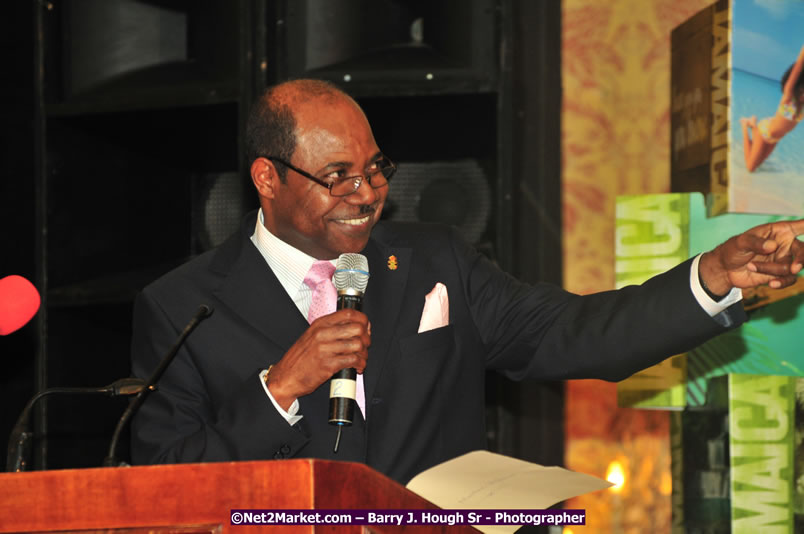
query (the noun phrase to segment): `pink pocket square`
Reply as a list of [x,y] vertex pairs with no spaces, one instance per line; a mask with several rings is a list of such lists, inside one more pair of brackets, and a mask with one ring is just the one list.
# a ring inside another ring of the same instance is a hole
[[449,325],[449,306],[447,289],[445,285],[439,282],[434,287],[425,297],[425,303],[418,331],[420,333]]

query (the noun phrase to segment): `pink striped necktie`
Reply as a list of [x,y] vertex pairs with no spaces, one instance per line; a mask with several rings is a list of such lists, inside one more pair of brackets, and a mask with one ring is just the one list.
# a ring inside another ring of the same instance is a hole
[[[307,318],[309,324],[320,317],[335,312],[337,307],[337,291],[331,280],[336,267],[329,261],[315,261],[303,281],[312,291],[312,298]],[[358,374],[356,386],[356,401],[365,418],[365,395],[362,374]]]

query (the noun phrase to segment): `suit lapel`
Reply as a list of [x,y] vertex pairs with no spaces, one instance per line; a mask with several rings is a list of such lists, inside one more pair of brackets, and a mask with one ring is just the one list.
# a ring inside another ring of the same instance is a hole
[[[392,248],[372,238],[364,252],[369,261],[370,277],[363,304],[363,311],[370,321],[372,330],[371,334],[372,344],[369,350],[369,358],[364,380],[367,403],[373,397],[383,367],[387,359],[394,336],[408,278],[412,251],[408,248]],[[395,257],[395,268],[388,263],[391,256]]]
[[[224,281],[214,293],[222,301],[246,322],[285,351],[292,345],[309,325],[290,298],[245,232],[248,222],[245,222],[243,231],[235,238],[237,242],[228,242],[220,251],[212,267],[225,275]],[[255,222],[252,218],[252,229]]]

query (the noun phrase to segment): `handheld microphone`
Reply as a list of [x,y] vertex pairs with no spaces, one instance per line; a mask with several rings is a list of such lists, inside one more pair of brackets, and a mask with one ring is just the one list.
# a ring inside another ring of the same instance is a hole
[[163,359],[134,399],[130,403],[119,420],[111,440],[107,455],[103,463],[103,467],[116,467],[122,464],[116,457],[116,448],[122,431],[128,421],[145,401],[149,393],[156,388],[156,384],[168,366],[172,361],[188,336],[201,322],[213,313],[213,309],[206,305],[201,305]]
[[[338,294],[337,301],[337,309],[354,309],[360,311],[362,304],[362,300],[369,278],[368,260],[364,255],[352,253],[340,254],[337,261],[333,278],[333,282]],[[353,422],[356,392],[356,370],[352,368],[346,368],[332,376],[330,391],[329,424],[338,425],[338,431],[334,448],[334,452],[338,451],[339,443],[343,426],[350,426]]]
[[57,387],[45,389],[32,397],[23,410],[10,434],[7,452],[7,471],[14,471],[18,472],[27,470],[27,462],[30,440],[33,435],[29,428],[30,412],[37,401],[46,395],[57,394],[105,394],[112,396],[132,395],[141,392],[145,386],[145,381],[137,378],[125,378],[116,381],[104,387],[97,388],[89,387]]
[[30,321],[39,309],[41,301],[40,294],[31,282],[19,275],[11,275],[0,279],[0,335],[7,335],[21,328]]

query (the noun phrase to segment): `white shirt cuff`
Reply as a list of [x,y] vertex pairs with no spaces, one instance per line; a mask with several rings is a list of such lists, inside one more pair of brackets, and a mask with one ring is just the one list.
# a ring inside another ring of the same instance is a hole
[[710,316],[714,317],[742,299],[742,293],[741,289],[735,287],[723,298],[719,301],[715,301],[709,297],[701,285],[700,281],[698,268],[700,259],[703,254],[700,254],[694,258],[691,266],[690,275],[690,284],[693,294],[700,305]]
[[297,415],[299,408],[299,403],[297,398],[286,412],[277,402],[272,395],[265,382],[265,376],[268,372],[267,369],[261,372],[259,376],[260,383],[261,383],[265,392],[276,409],[288,423],[289,425],[293,425],[302,419],[303,415]]

